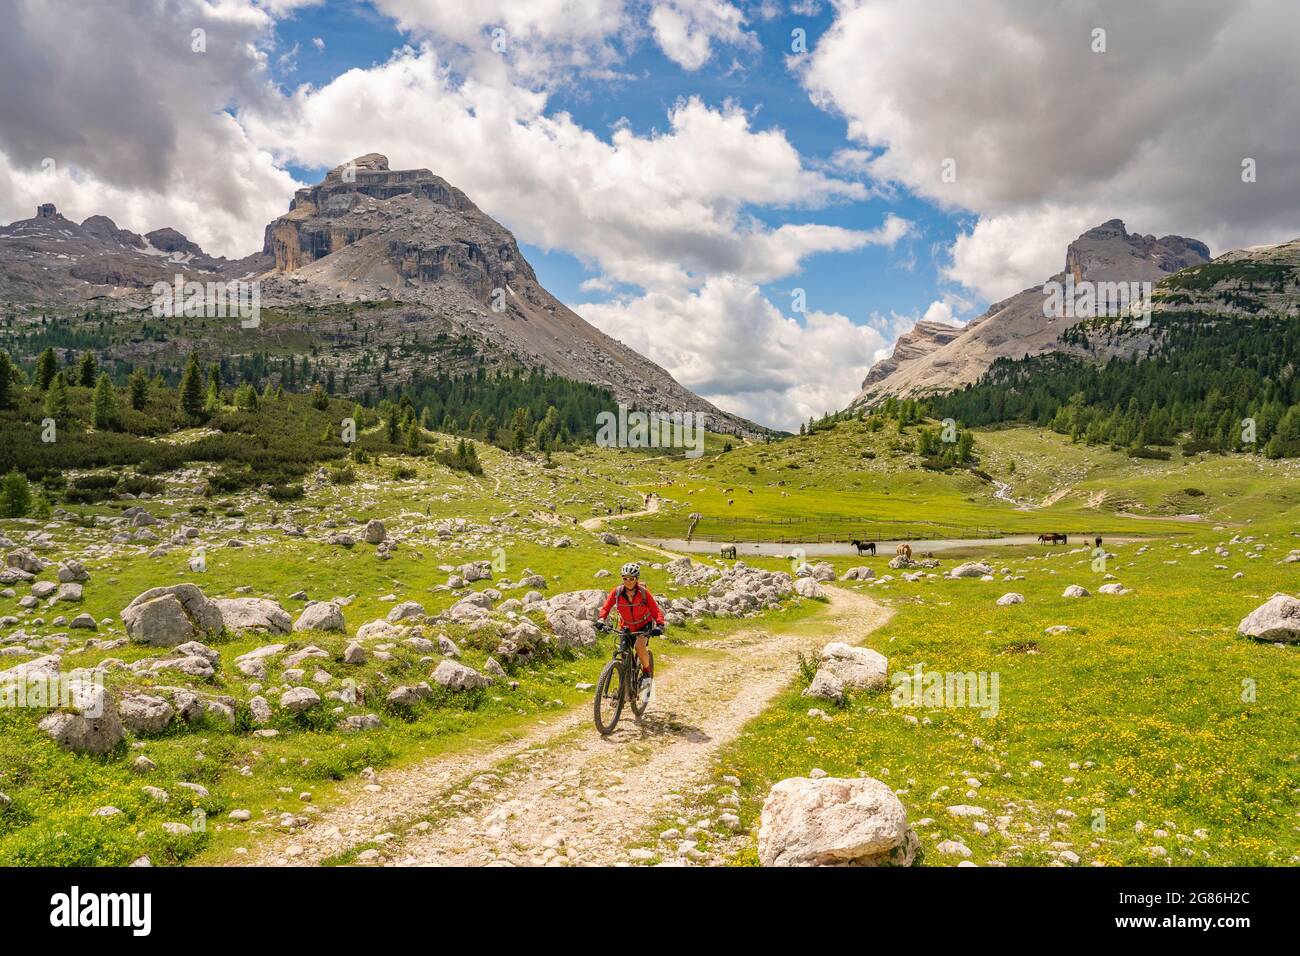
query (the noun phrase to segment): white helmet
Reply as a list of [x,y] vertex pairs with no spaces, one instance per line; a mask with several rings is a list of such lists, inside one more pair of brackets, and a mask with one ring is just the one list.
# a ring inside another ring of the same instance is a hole
[[622,566],[621,575],[626,577],[629,576],[639,578],[640,572],[640,565],[635,562],[630,562]]

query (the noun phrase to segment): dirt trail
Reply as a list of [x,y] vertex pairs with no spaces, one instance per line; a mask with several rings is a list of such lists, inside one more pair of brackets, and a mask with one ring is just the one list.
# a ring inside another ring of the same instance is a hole
[[653,495],[650,499],[647,509],[634,512],[626,512],[589,518],[580,522],[581,527],[588,530],[595,531],[604,523],[609,521],[622,520],[654,514],[659,510],[660,502],[658,495]]
[[637,823],[646,826],[673,808],[690,787],[708,781],[714,754],[795,678],[797,652],[816,650],[832,638],[860,644],[893,613],[862,594],[828,586],[831,608],[812,635],[776,634],[758,624],[726,638],[698,643],[705,653],[679,658],[669,644],[660,647],[655,698],[640,724],[627,711],[614,734],[602,739],[594,729],[589,706],[580,707],[512,742],[477,754],[457,755],[378,774],[367,791],[361,781],[345,805],[321,813],[308,827],[272,839],[244,859],[255,865],[309,865],[363,844],[422,816],[431,816],[366,854],[359,861],[404,866],[435,865],[608,865],[636,862],[628,847],[637,837]]

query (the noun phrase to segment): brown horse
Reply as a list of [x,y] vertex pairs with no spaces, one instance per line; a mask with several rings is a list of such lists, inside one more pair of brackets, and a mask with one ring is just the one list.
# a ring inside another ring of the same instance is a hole
[[1039,543],[1055,544],[1060,543],[1064,544],[1068,543],[1067,535],[1063,533],[1045,533],[1038,536]]
[[909,544],[903,543],[896,546],[896,556],[904,558],[909,563],[912,559],[912,550]]

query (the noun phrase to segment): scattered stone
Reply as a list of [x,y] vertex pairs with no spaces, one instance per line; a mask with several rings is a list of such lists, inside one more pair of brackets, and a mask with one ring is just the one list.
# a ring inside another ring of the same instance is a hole
[[483,688],[492,683],[490,678],[461,663],[450,660],[443,660],[438,665],[431,676],[432,680],[442,686],[454,691]]
[[295,687],[285,692],[280,699],[280,707],[293,713],[303,712],[320,704],[322,700],[315,690],[304,687]]
[[325,601],[308,605],[302,612],[292,628],[296,632],[312,630],[330,632],[342,632],[346,630],[342,611],[339,605],[333,601]]

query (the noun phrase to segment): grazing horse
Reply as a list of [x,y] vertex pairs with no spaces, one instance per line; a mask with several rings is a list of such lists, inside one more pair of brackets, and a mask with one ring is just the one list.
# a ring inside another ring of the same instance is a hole
[[896,548],[896,556],[904,558],[909,563],[912,559],[912,550],[909,544],[904,543],[898,545]]
[[737,556],[737,549],[735,545],[721,548],[721,557],[735,560]]
[[876,556],[876,543],[854,539],[850,542],[851,546],[855,548],[859,556],[866,553]]
[[1063,533],[1045,533],[1038,536],[1038,541],[1041,543],[1053,544],[1060,543],[1064,544],[1068,543],[1067,535]]

